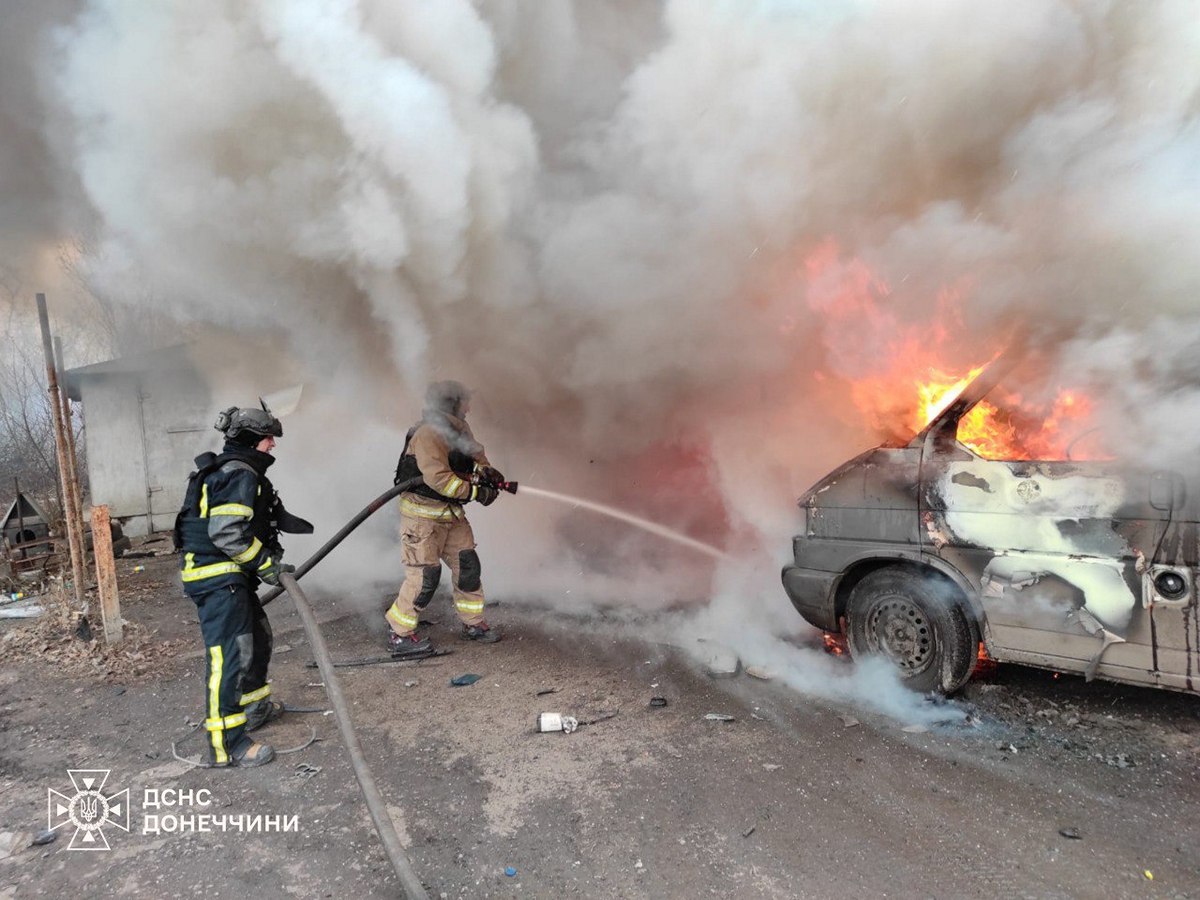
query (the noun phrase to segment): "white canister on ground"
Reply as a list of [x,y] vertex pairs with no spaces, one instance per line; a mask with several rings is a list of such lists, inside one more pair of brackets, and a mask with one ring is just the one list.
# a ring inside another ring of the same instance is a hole
[[579,725],[575,718],[557,713],[540,713],[537,720],[537,732],[559,732],[572,733]]

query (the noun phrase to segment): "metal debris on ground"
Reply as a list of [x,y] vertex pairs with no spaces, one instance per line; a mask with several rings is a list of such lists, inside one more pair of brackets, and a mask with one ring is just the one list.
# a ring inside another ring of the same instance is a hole
[[536,691],[535,696],[539,697],[544,696],[551,694],[557,693],[560,689],[556,687],[552,687]]
[[304,762],[296,764],[294,776],[304,779],[308,779],[313,777],[322,771],[322,767],[318,766],[314,766]]
[[759,680],[768,681],[772,680],[773,677],[770,672],[764,668],[756,666],[751,666],[744,670],[746,675]]
[[602,710],[590,718],[586,719],[581,719],[577,722],[580,726],[597,724],[618,716],[619,710]]
[[1077,829],[1073,827],[1065,827],[1059,829],[1058,833],[1064,837],[1073,840],[1082,840],[1082,833]]
[[704,716],[705,719],[710,721],[731,722],[736,721],[735,717],[730,715],[718,713],[709,713]]
[[409,680],[404,683],[405,688],[411,688],[417,686],[420,682],[413,680]]
[[741,832],[742,838],[747,838],[753,834],[756,830],[756,826],[752,825],[746,829]]
[[468,686],[473,684],[480,680],[482,676],[474,673],[467,673],[461,675],[455,676],[450,679],[450,686]]
[[848,715],[839,715],[838,717],[844,727],[849,728],[858,726],[861,723],[855,718]]
[[651,708],[663,708],[668,706],[668,700],[664,697],[658,696],[650,697],[649,706]]
[[901,730],[907,733],[924,733],[928,732],[928,727],[921,724],[914,724],[903,727]]
[[54,842],[58,836],[58,832],[53,830],[46,830],[37,834],[31,841],[31,846],[43,846]]

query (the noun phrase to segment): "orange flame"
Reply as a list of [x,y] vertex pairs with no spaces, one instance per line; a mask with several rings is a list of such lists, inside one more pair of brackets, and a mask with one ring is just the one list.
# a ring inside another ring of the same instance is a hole
[[[835,241],[822,242],[805,261],[805,276],[809,286],[809,303],[826,323],[826,337],[836,366],[868,373],[849,378],[851,402],[886,443],[902,446],[945,410],[983,370],[987,363],[950,374],[943,367],[962,340],[963,323],[960,300],[965,284],[939,291],[931,321],[907,326],[892,307],[892,289],[859,259],[844,260]],[[996,388],[958,421],[957,440],[981,457],[993,459],[1109,459],[1090,432],[1091,402],[1076,390],[1060,390],[1051,401],[1040,401]]]

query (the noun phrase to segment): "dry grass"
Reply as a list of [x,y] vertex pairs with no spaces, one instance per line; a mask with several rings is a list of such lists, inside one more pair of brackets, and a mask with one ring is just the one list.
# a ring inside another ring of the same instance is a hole
[[[0,650],[9,661],[36,661],[52,666],[61,674],[115,683],[121,683],[156,678],[171,670],[187,644],[180,640],[161,640],[145,629],[127,621],[124,627],[124,640],[113,647],[104,642],[97,614],[90,617],[76,609],[73,596],[68,597],[59,581],[36,599],[46,612],[37,619],[15,620],[0,640]],[[95,610],[99,601],[92,600],[91,607]]]

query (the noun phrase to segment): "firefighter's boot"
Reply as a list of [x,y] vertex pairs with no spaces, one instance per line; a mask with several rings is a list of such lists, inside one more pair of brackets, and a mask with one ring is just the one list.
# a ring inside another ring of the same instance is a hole
[[393,632],[389,634],[388,646],[391,657],[398,659],[415,659],[427,657],[433,655],[434,651],[432,643],[428,637],[421,637],[414,633],[406,635],[398,635]]
[[463,639],[481,643],[494,643],[501,640],[501,636],[499,630],[488,626],[486,622],[482,622],[476,625],[464,625],[461,634]]
[[246,706],[244,710],[247,718],[246,725],[246,731],[253,731],[279,718],[283,713],[285,708],[283,703],[267,699],[263,699]]
[[262,766],[275,759],[275,751],[271,745],[261,742],[257,742],[243,734],[240,740],[226,753],[220,754],[224,757],[223,761],[218,761],[213,747],[208,747],[208,767],[243,767],[247,768]]

